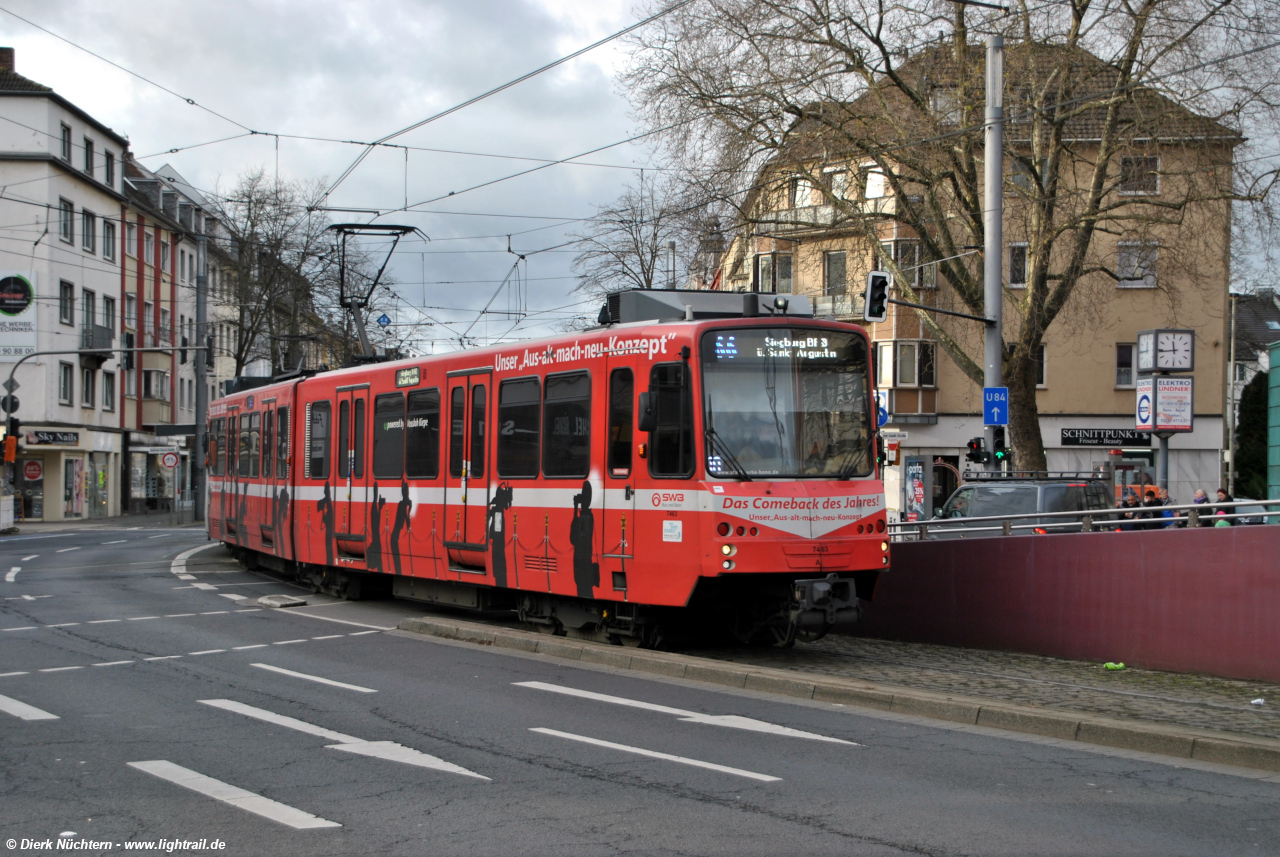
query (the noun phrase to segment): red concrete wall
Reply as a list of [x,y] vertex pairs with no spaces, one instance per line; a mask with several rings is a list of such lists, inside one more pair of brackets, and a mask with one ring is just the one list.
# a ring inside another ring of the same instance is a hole
[[1026,652],[1093,661],[1124,661],[1127,665],[1280,682],[1280,525],[1238,527],[1048,535],[895,543],[891,550],[891,571],[883,576],[854,633],[864,636]]

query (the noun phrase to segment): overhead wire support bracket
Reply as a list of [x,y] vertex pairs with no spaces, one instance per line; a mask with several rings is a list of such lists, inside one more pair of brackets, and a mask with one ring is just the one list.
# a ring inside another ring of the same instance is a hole
[[[350,309],[359,341],[361,356],[368,357],[375,356],[366,331],[362,310],[369,306],[369,302],[399,242],[405,235],[417,233],[430,242],[430,237],[416,227],[403,225],[381,224],[342,223],[330,225],[326,231],[334,231],[340,236],[339,251],[339,306],[344,309]],[[363,294],[348,295],[346,282],[347,260],[346,245],[348,236],[391,235],[395,237],[376,275]]]

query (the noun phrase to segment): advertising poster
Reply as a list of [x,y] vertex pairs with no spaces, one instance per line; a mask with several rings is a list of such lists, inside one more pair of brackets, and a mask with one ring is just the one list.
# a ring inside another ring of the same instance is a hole
[[37,350],[37,335],[36,284],[35,273],[30,271],[0,271],[0,362],[12,362]]
[[1156,377],[1156,431],[1188,432],[1193,430],[1193,379],[1189,377],[1166,377]]
[[905,521],[914,522],[927,519],[926,506],[925,460],[921,458],[910,458],[905,461],[904,502]]

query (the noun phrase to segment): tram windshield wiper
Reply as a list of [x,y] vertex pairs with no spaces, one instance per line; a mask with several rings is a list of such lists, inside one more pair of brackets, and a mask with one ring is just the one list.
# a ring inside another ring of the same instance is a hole
[[717,452],[722,462],[726,463],[742,481],[754,481],[737,459],[724,440],[720,438],[713,425],[713,410],[708,397],[706,426],[704,432],[704,437],[708,445]]

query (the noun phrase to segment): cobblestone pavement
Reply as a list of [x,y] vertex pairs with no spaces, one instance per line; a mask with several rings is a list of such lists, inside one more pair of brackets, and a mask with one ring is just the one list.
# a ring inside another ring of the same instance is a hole
[[[733,662],[1041,706],[1213,730],[1280,738],[1280,685],[1130,668],[1119,672],[1104,670],[1100,664],[1023,654],[833,635],[813,643],[797,643],[793,649],[732,647],[688,649],[687,653]],[[1261,707],[1250,704],[1257,697],[1267,700]]]

